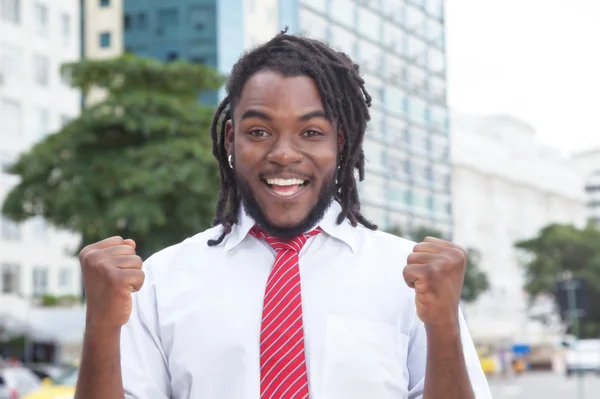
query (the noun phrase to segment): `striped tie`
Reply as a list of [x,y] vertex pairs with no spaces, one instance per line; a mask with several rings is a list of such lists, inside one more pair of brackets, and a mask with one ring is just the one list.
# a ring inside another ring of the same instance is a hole
[[261,399],[305,399],[309,397],[308,380],[305,360],[301,294],[301,285],[299,267],[299,252],[310,237],[322,232],[319,228],[288,241],[283,241],[269,236],[259,228],[255,227],[251,231],[252,235],[267,242],[276,252],[276,258],[267,282],[264,299],[260,342],[261,392]]

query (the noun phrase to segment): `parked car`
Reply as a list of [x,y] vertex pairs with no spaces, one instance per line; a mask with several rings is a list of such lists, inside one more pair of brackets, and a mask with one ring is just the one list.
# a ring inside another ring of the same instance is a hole
[[600,373],[600,339],[582,339],[569,344],[566,354],[566,371],[568,377],[575,373],[582,373],[589,372]]
[[75,392],[76,384],[79,372],[79,368],[75,368],[64,375],[58,378],[52,383],[46,383],[41,387],[23,398],[24,399],[73,399]]
[[28,369],[20,366],[9,366],[5,365],[0,367],[0,399],[21,399],[26,395],[34,391],[40,387],[41,383],[39,379]]

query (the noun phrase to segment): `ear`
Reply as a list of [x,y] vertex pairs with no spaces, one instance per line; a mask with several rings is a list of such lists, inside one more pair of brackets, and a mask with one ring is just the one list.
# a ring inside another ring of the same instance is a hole
[[225,143],[224,143],[226,151],[227,151],[228,155],[233,155],[234,147],[234,128],[233,123],[231,119],[230,119],[226,122],[225,129]]
[[343,132],[342,131],[338,131],[337,139],[338,147],[338,153],[341,154],[342,154],[344,148],[345,142],[345,136]]

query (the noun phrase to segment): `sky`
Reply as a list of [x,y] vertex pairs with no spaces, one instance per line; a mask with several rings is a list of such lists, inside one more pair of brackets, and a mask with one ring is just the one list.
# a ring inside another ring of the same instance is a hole
[[505,113],[519,118],[533,127],[540,142],[566,152],[578,152],[600,147],[600,0],[446,0],[448,102],[451,109],[474,114]]

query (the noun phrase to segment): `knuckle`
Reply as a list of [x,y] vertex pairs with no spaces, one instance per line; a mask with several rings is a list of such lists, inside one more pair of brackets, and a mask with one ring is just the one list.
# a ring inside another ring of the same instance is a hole
[[416,263],[418,256],[417,254],[413,252],[414,253],[409,254],[409,256],[407,258],[407,263],[409,264]]
[[460,261],[462,262],[466,260],[467,256],[466,251],[462,248],[458,247],[460,248],[453,248],[450,253],[452,254],[452,258],[458,261]]

